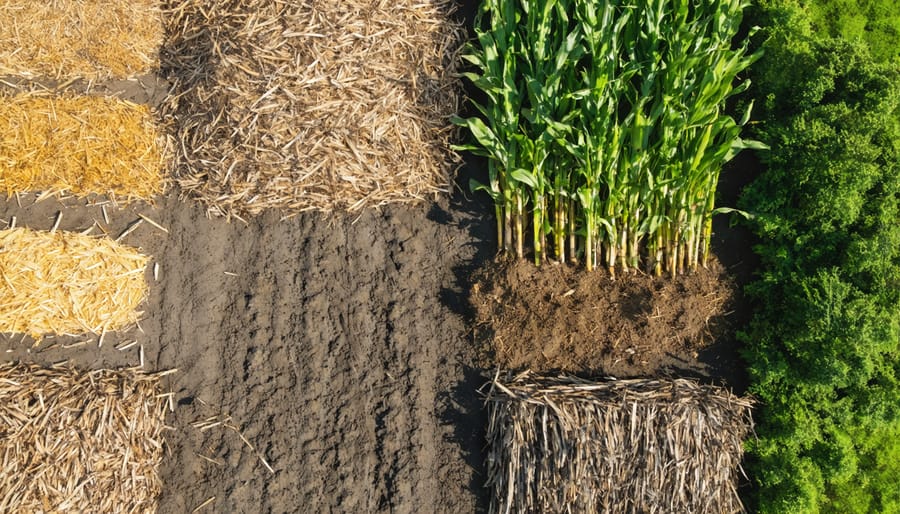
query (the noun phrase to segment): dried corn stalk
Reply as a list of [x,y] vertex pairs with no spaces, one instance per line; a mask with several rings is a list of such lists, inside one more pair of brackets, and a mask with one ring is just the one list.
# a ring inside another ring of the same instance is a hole
[[148,294],[145,276],[147,257],[108,238],[96,238],[76,233],[31,231],[22,227],[0,231],[0,332],[28,334],[37,339],[47,335],[93,333],[97,334],[126,328],[137,322],[141,313],[136,309]]
[[448,118],[457,111],[459,99],[456,56],[465,33],[451,17],[454,5],[450,0],[334,1],[275,2],[268,0],[169,0],[166,22],[168,38],[161,53],[162,73],[173,84],[173,93],[162,109],[178,140],[177,175],[182,190],[203,201],[211,214],[243,216],[276,207],[289,214],[307,210],[356,209],[392,202],[415,202],[447,189],[458,157],[448,148],[454,130]]
[[525,373],[508,381],[495,380],[489,393],[489,423],[488,486],[493,489],[490,513],[556,513],[734,513],[744,511],[736,490],[744,438],[752,431],[751,400],[737,397],[721,387],[700,385],[690,380],[653,380],[647,379],[592,382],[571,377],[545,378]]
[[163,28],[158,0],[2,0],[0,6],[0,75],[15,75],[29,77],[41,76],[62,79],[80,77],[96,80],[111,78],[126,78],[150,72],[158,67],[159,48],[163,39]]
[[33,513],[91,512],[96,513],[155,513],[161,486],[158,469],[162,458],[166,395],[160,394],[159,375],[147,375],[135,372],[105,370],[82,372],[64,367],[42,368],[31,365],[2,364],[0,371],[0,512]]
[[70,192],[76,195],[103,194],[125,201],[137,199],[149,200],[165,190],[165,137],[148,107],[111,97],[87,96],[42,96],[32,92],[8,96],[0,95],[0,188],[9,195],[15,192],[34,191]]

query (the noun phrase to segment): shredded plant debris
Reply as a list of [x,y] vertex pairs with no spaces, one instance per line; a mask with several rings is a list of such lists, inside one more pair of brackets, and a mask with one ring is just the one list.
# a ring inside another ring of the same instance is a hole
[[46,77],[58,79],[84,78],[90,80],[102,80],[112,78],[128,78],[147,73],[159,67],[159,49],[163,39],[163,26],[159,0],[46,0],[4,0],[0,6],[0,74],[30,77]]
[[94,333],[98,334],[127,328],[136,323],[142,313],[136,309],[148,295],[145,274],[148,258],[135,250],[104,237],[93,237],[77,233],[35,231],[24,228],[15,228],[0,231],[0,332],[28,334],[37,340],[49,335]]
[[173,84],[172,94],[161,110],[174,129],[177,149],[177,178],[183,192],[204,202],[212,215],[240,217],[276,207],[288,215],[307,210],[357,209],[394,202],[415,202],[448,189],[458,158],[448,147],[455,130],[449,120],[459,107],[457,57],[466,31],[451,16],[455,5],[450,0],[340,1],[273,2],[268,0],[174,0],[167,2],[167,39],[161,52],[162,75]]
[[104,512],[155,513],[162,484],[158,472],[163,453],[165,412],[171,401],[170,395],[161,393],[159,379],[167,373],[147,374],[130,371],[101,370],[85,372],[62,366],[47,368],[24,364],[2,364],[0,368],[0,448],[3,469],[0,473],[0,512]]
[[752,431],[751,400],[735,396],[721,387],[702,385],[685,379],[665,380],[636,379],[593,382],[566,376],[557,378],[539,377],[526,372],[509,380],[495,379],[488,395],[489,421],[488,485],[493,490],[490,513],[543,513],[547,512],[590,513],[734,513],[744,511],[736,490],[744,439]]
[[117,201],[150,200],[166,190],[166,136],[148,107],[112,97],[63,95],[59,96],[29,92],[12,95],[0,95],[0,189],[11,195],[16,192],[45,191],[56,193],[68,192],[81,197],[93,194],[106,195]]

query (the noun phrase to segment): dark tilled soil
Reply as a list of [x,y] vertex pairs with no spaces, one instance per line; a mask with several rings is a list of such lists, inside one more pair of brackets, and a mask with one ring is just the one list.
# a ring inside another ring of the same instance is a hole
[[478,314],[476,323],[484,359],[513,371],[563,372],[589,376],[612,376],[618,378],[676,376],[703,377],[734,385],[735,380],[729,377],[726,362],[703,362],[710,357],[727,360],[734,328],[728,319],[735,306],[735,284],[717,261],[713,259],[708,269],[701,269],[675,279],[637,274],[623,274],[614,280],[604,270],[588,273],[577,267],[547,264],[537,270],[528,262],[497,262],[482,273],[473,289],[472,301]]
[[[466,320],[466,277],[492,244],[481,240],[487,220],[467,212],[462,194],[458,199],[415,208],[390,208],[354,216],[309,214],[283,221],[271,214],[245,225],[207,219],[201,207],[167,198],[158,205],[108,209],[110,224],[106,226],[100,209],[75,200],[34,202],[32,196],[0,202],[0,219],[36,229],[50,229],[57,211],[64,212],[60,229],[81,231],[96,223],[115,237],[142,212],[168,229],[168,235],[145,223],[122,241],[154,257],[146,275],[151,291],[140,330],[107,335],[101,347],[94,341],[67,349],[61,346],[84,339],[48,338],[36,347],[19,336],[0,339],[6,358],[48,365],[64,359],[84,368],[136,366],[143,345],[146,370],[179,369],[164,382],[177,395],[162,471],[161,513],[185,513],[214,496],[206,512],[476,512],[483,507],[481,460],[484,420],[475,390],[486,380],[478,371]],[[202,432],[190,424],[217,415],[227,415],[275,470],[271,474],[235,431],[219,427]],[[115,350],[116,343],[136,339],[139,344],[125,351]],[[153,263],[159,263],[159,281],[152,279]]]

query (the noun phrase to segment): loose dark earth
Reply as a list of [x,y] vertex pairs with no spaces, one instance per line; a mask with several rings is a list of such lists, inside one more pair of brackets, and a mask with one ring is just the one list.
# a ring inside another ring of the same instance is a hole
[[734,283],[716,259],[708,267],[675,279],[637,274],[621,275],[613,280],[606,272],[586,273],[577,268],[549,264],[536,271],[530,262],[513,262],[490,267],[481,275],[473,291],[473,301],[477,306],[477,325],[489,360],[507,369],[529,369],[542,372],[564,372],[590,376],[612,376],[617,378],[705,376],[718,373],[722,362],[708,361],[714,356],[719,358],[732,327],[728,318],[734,311]]

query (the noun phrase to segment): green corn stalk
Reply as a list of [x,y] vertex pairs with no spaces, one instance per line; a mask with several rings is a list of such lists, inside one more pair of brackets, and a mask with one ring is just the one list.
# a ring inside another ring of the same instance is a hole
[[564,94],[574,73],[575,65],[583,53],[580,43],[581,36],[578,28],[568,31],[570,2],[561,0],[527,0],[522,3],[526,14],[525,31],[522,37],[525,47],[522,52],[523,73],[527,94],[527,108],[522,111],[527,121],[523,129],[532,142],[531,170],[519,170],[518,175],[531,190],[533,249],[535,263],[539,265],[543,260],[548,234],[554,230],[550,220],[554,218],[552,209],[560,200],[558,196],[550,203],[549,198],[554,195],[554,188],[566,182],[565,153],[559,151],[558,142],[573,130],[568,122],[572,117],[573,106]]
[[759,55],[748,55],[746,44],[732,49],[745,0],[485,0],[477,18],[476,38],[463,56],[475,71],[464,74],[487,97],[483,104],[473,103],[480,116],[454,121],[468,128],[475,142],[457,147],[488,157],[488,181],[472,185],[489,193],[495,204],[498,237],[504,251],[525,255],[525,230],[530,225],[530,249],[538,266],[548,255],[551,245],[556,261],[581,257],[588,270],[602,264],[612,273],[645,267],[657,274],[683,272],[707,261],[713,213],[729,211],[714,208],[719,169],[736,151],[759,144],[738,138],[749,111],[739,123],[722,113],[726,99],[746,89],[747,81],[734,88],[739,75]]
[[584,226],[584,248],[586,267],[590,270],[603,260],[613,275],[624,238],[628,238],[623,222],[627,220],[627,206],[630,199],[627,185],[631,171],[626,150],[633,113],[622,119],[621,107],[627,100],[635,70],[622,68],[621,64],[629,36],[627,31],[636,11],[623,2],[576,0],[576,15],[585,35],[585,45],[590,61],[582,75],[581,86],[584,92],[579,111],[582,115],[580,121],[582,149],[575,152],[579,163],[578,173],[581,185],[578,191]]
[[462,57],[478,71],[462,73],[488,98],[484,104],[471,102],[482,117],[465,118],[453,117],[453,122],[468,129],[475,139],[474,143],[454,146],[458,150],[467,150],[488,159],[488,183],[471,183],[473,190],[483,190],[490,195],[495,204],[498,238],[504,251],[512,251],[514,224],[521,230],[521,218],[514,213],[520,213],[521,200],[515,193],[516,181],[510,175],[510,171],[520,168],[519,124],[523,93],[517,83],[518,46],[517,20],[514,2],[501,0],[485,0],[476,17],[476,40],[467,45]]
[[[735,148],[752,146],[753,142],[745,143],[738,137],[740,126],[721,112],[727,98],[745,90],[750,85],[746,80],[734,88],[738,74],[758,58],[760,54],[748,55],[746,45],[731,49],[731,39],[739,28],[741,11],[748,3],[737,0],[704,0],[689,14],[687,1],[676,2],[672,17],[678,34],[678,44],[672,53],[667,89],[679,105],[684,126],[676,147],[674,160],[682,165],[672,169],[676,174],[672,177],[680,194],[673,196],[676,227],[669,231],[671,238],[666,244],[671,254],[671,274],[706,264],[709,249],[715,192],[720,170]],[[740,125],[750,116],[748,111]]]

